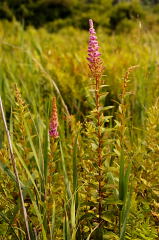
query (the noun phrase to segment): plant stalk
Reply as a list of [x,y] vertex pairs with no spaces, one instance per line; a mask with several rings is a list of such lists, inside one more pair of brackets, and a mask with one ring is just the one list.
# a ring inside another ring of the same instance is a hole
[[102,145],[101,136],[100,121],[101,115],[99,107],[100,107],[99,100],[100,95],[99,94],[99,86],[100,80],[98,76],[96,78],[96,83],[95,96],[96,102],[97,118],[97,124],[98,130],[97,134],[98,140],[98,150],[97,148],[98,154],[98,179],[99,177],[98,182],[98,190],[99,200],[98,209],[99,219],[99,223],[101,222],[102,210],[102,192],[101,179],[102,175],[101,171],[102,163],[102,148],[101,143]]

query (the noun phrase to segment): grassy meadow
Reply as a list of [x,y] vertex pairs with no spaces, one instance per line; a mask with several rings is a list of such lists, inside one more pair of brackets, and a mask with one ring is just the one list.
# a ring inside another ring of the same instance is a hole
[[[36,30],[32,27],[25,29],[16,21],[10,22],[0,21],[0,92],[14,155],[10,151],[4,124],[4,119],[0,118],[0,239],[7,240],[22,240],[26,239],[37,240],[103,240],[129,240],[159,240],[159,98],[159,33],[157,29],[149,30],[138,21],[135,28],[130,33],[108,34],[104,28],[98,27],[97,34],[100,47],[101,56],[104,66],[104,71],[100,88],[100,104],[101,108],[97,110],[95,99],[94,83],[90,76],[87,58],[88,38],[88,31],[81,30],[70,27],[66,27],[55,33],[48,33],[43,27]],[[56,97],[59,126],[58,125],[59,137],[55,139],[49,136],[49,126],[52,109],[52,97]],[[14,160],[16,163],[16,167],[20,180],[19,185],[15,176]],[[22,191],[24,207],[22,211],[19,187]],[[97,112],[100,112],[100,122],[97,121]],[[24,214],[24,208],[27,212],[27,219],[24,219]],[[99,149],[102,156],[101,163],[99,159]],[[25,228],[28,222],[28,232]],[[100,205],[102,209],[99,214]]]

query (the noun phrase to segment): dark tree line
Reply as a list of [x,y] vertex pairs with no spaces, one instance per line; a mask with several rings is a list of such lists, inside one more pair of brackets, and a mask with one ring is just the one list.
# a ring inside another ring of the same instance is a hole
[[[124,18],[131,19],[137,17],[141,17],[144,15],[142,9],[145,4],[149,5],[153,5],[159,3],[159,0],[140,0],[140,4],[138,0],[0,0],[0,19],[6,19],[11,20],[15,18],[19,21],[23,22],[24,26],[30,25],[34,25],[35,27],[39,27],[49,23],[55,22],[55,25],[60,26],[58,25],[69,24],[83,28],[87,27],[87,22],[88,18],[93,17],[97,22],[98,26],[98,22],[112,29],[115,29],[118,24]],[[86,26],[84,25],[86,21]]]
[[34,26],[39,26],[49,21],[52,21],[58,18],[63,18],[68,16],[71,12],[71,7],[72,5],[71,0],[70,1],[64,0],[15,0],[17,1],[11,0],[0,0],[0,19],[5,18],[9,20],[11,20],[14,16],[17,20],[24,21],[26,25],[31,24],[36,25]]

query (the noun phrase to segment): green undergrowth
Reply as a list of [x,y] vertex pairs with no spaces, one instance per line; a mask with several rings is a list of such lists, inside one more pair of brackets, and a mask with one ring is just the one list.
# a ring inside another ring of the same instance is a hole
[[[156,31],[151,32],[139,23],[130,34],[107,35],[104,28],[98,28],[98,38],[105,68],[100,89],[101,121],[97,128],[97,122],[93,87],[88,75],[87,54],[88,33],[71,27],[65,28],[57,33],[50,34],[43,28],[36,30],[30,26],[25,32],[20,23],[3,21],[0,26],[0,91],[4,106],[6,119],[10,133],[28,217],[31,240],[54,239],[76,240],[118,239],[149,240],[158,239],[159,201],[158,181],[159,155],[159,101],[157,97],[159,93],[158,80],[159,75],[158,62],[159,37]],[[2,119],[0,121],[0,239],[27,239],[18,191],[9,154],[8,145]],[[49,138],[48,133],[52,96],[56,96],[59,121],[59,130],[60,136],[57,140]],[[99,180],[98,174],[99,170],[97,149],[99,148],[97,134],[99,127],[101,132],[102,144],[102,165],[100,169],[103,179]],[[100,218],[97,211],[100,198],[102,198],[103,211]],[[99,199],[97,188],[101,180],[102,194]]]

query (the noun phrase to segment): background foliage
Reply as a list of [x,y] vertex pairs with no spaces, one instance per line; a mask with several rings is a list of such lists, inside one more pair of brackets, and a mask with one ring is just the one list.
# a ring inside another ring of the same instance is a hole
[[152,14],[151,21],[156,22],[157,15],[158,2],[150,0],[148,1],[143,1],[135,0],[129,1],[97,0],[88,0],[90,1],[82,0],[44,0],[46,1],[38,0],[34,1],[30,0],[17,1],[7,0],[1,0],[0,5],[0,19],[6,19],[11,20],[15,18],[21,22],[24,26],[33,25],[36,27],[44,26],[45,24],[49,31],[56,31],[67,25],[78,27],[83,29],[87,29],[87,19],[94,18],[97,26],[99,25],[105,27],[110,31],[118,29],[126,28],[128,30],[132,28],[133,23],[136,19],[140,19],[148,22],[151,20],[145,16]]
[[[108,96],[101,99],[103,106],[114,106],[103,114],[106,120],[103,130],[106,141],[103,150],[106,160],[103,169],[107,183],[104,188],[106,197],[105,205],[107,210],[103,215],[104,231],[103,239],[119,239],[119,212],[122,201],[122,196],[119,197],[119,176],[121,169],[120,159],[121,149],[120,141],[121,135],[121,120],[125,118],[124,142],[123,146],[125,167],[124,174],[120,177],[124,177],[130,163],[131,171],[128,185],[129,193],[132,185],[131,202],[129,216],[127,220],[125,239],[157,240],[159,232],[159,193],[158,189],[159,177],[158,171],[159,167],[159,102],[158,98],[159,94],[158,80],[159,76],[159,38],[157,25],[158,21],[158,6],[155,1],[130,2],[122,1],[118,3],[101,0],[100,5],[98,1],[58,1],[37,1],[1,1],[0,10],[1,19],[0,26],[0,91],[5,109],[5,113],[13,144],[14,150],[28,214],[32,239],[76,239],[97,239],[97,231],[92,232],[96,226],[96,206],[97,202],[96,191],[96,164],[92,164],[96,151],[95,127],[91,119],[93,106],[91,81],[88,76],[87,53],[88,34],[85,30],[88,26],[88,18],[92,17],[95,21],[101,53],[105,68],[103,76],[103,84],[109,85],[103,90],[103,93],[109,92]],[[25,230],[20,205],[18,192],[9,155],[7,141],[1,117],[0,120],[0,187],[0,238],[7,239],[26,239]],[[57,102],[59,121],[60,140],[52,142],[48,139],[48,123],[51,111],[51,103],[53,95],[57,97]],[[124,117],[121,110],[121,99],[123,87],[123,80],[131,66],[136,66],[129,75],[124,101]],[[78,172],[78,182],[76,178]]]

